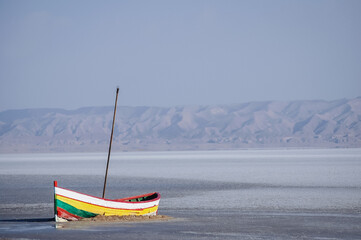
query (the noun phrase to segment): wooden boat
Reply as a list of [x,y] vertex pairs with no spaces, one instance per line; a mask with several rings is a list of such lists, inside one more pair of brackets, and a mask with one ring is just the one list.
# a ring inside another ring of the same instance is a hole
[[57,182],[54,180],[54,204],[55,220],[56,222],[72,220],[78,220],[82,218],[87,218],[94,217],[98,215],[112,216],[137,215],[157,215],[158,207],[160,199],[160,194],[156,192],[127,198],[113,200],[105,199],[105,193],[109,162],[113,135],[115,118],[119,89],[117,87],[115,104],[111,134],[106,169],[102,198],[95,197],[63,188],[57,186]]
[[54,181],[54,186],[55,190],[54,199],[55,221],[58,222],[78,220],[82,218],[87,218],[94,217],[98,215],[112,216],[113,215],[121,216],[126,215],[157,215],[158,207],[160,199],[160,194],[156,192],[127,198],[112,200],[95,197],[56,186],[58,182]]

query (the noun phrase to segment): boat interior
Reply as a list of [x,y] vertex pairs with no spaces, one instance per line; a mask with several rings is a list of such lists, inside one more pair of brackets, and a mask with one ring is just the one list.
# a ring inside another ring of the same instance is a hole
[[153,194],[139,196],[133,197],[126,199],[119,199],[120,201],[131,202],[140,202],[149,201],[157,198],[160,195],[157,193],[151,193]]

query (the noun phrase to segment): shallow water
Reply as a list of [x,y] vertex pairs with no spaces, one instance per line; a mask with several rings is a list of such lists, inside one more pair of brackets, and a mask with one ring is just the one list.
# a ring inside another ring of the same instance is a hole
[[118,198],[156,191],[160,192],[162,196],[159,210],[160,214],[175,217],[173,221],[158,223],[79,225],[75,228],[60,229],[51,221],[53,194],[52,181],[57,179],[60,186],[100,197],[102,191],[107,154],[99,153],[53,154],[16,154],[0,155],[0,237],[27,237],[41,239],[70,237],[74,239],[88,237],[93,239],[102,238],[118,239],[120,233],[123,238],[136,239],[145,237],[155,239],[297,239],[301,238],[346,239],[358,239],[361,235],[361,149],[315,149],[311,150],[252,150],[228,151],[113,153],[111,159],[106,198]]

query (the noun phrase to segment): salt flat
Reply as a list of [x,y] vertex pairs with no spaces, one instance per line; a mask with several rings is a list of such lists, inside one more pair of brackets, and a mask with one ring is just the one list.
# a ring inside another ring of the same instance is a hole
[[79,239],[85,236],[95,239],[102,238],[106,235],[109,239],[117,239],[120,235],[130,239],[138,239],[146,236],[153,239],[232,239],[236,238],[247,239],[358,239],[361,235],[361,149],[314,149],[300,150],[267,150],[156,152],[114,153],[111,158],[107,192],[107,198],[119,198],[147,192],[157,191],[163,194],[158,213],[174,217],[178,220],[160,223],[113,224],[63,230],[55,228],[55,223],[49,220],[52,216],[53,179],[61,186],[97,196],[101,195],[105,168],[106,154],[100,153],[55,154],[12,154],[0,155],[0,237],[27,237],[40,239],[69,237]]

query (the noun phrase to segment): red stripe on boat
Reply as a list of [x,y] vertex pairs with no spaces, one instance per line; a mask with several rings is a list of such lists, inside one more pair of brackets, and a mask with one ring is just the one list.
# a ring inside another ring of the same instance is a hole
[[63,218],[69,220],[78,220],[82,218],[80,217],[70,213],[67,211],[59,207],[57,207],[57,216],[61,218]]

